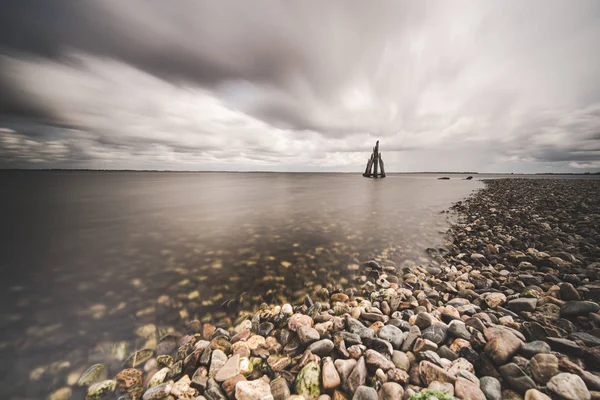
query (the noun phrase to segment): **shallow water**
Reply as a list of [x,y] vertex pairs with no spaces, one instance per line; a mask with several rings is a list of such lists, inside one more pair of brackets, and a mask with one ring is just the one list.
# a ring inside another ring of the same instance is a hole
[[[123,347],[128,351],[148,344],[134,330],[145,324],[156,324],[160,333],[170,329],[180,329],[184,322],[196,318],[216,323],[230,321],[241,310],[253,310],[262,302],[296,301],[319,285],[334,287],[353,279],[355,264],[375,256],[400,264],[409,260],[426,262],[424,248],[442,245],[449,218],[442,211],[483,185],[477,178],[468,182],[455,175],[449,181],[437,180],[437,175],[391,175],[382,180],[366,179],[356,174],[222,173],[85,172],[0,172],[2,221],[0,228],[1,308],[0,374],[6,378],[3,387],[11,388],[7,397],[36,398],[64,384],[69,372],[80,370],[95,362],[120,362]],[[227,309],[220,305],[231,298]]]

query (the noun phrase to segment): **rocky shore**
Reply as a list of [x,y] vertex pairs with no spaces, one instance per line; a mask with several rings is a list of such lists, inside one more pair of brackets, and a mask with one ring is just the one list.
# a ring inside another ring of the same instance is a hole
[[107,365],[93,364],[72,386],[59,389],[50,396],[54,400],[85,396],[89,399],[115,398],[152,400],[165,399],[236,399],[240,400],[327,399],[389,400],[394,399],[470,399],[474,400],[525,399],[600,399],[600,180],[561,180],[505,179],[486,181],[486,188],[453,207],[458,219],[449,232],[449,240],[441,249],[426,249],[433,260],[428,266],[408,263],[398,266],[383,257],[363,263],[355,285],[333,292],[324,289],[301,304],[263,304],[257,314],[226,327],[191,320],[185,332],[171,332],[161,336],[152,324],[142,327],[152,346],[135,351],[123,363],[121,372],[109,378]]

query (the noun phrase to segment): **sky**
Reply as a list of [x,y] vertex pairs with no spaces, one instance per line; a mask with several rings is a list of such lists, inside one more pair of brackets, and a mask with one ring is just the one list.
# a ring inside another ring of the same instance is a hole
[[412,1],[292,0],[281,1],[165,0],[2,0],[0,7],[0,168],[70,168],[179,170],[362,171],[374,143],[378,139],[387,172],[438,171],[518,172],[600,172],[600,2],[593,0]]

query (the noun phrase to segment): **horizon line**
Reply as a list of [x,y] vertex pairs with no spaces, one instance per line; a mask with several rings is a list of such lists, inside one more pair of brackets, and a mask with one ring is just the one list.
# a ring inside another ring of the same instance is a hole
[[[142,172],[177,173],[277,173],[332,174],[361,174],[360,170],[347,172],[341,171],[274,171],[252,170],[173,170],[167,169],[163,170],[153,169],[104,169],[82,168],[0,168],[0,172],[9,171],[40,172],[50,172],[54,171],[69,172]],[[477,175],[578,175],[599,175],[600,171],[594,172],[487,172],[465,171],[404,171],[402,172],[387,172],[387,174],[459,174],[466,175],[470,174]]]

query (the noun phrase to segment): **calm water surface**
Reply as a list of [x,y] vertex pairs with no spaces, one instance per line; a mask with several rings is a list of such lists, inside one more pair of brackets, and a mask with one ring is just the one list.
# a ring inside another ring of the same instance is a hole
[[[105,362],[116,372],[126,352],[148,345],[155,339],[136,335],[136,328],[151,323],[157,327],[157,336],[196,318],[217,323],[233,321],[240,311],[255,309],[262,302],[296,301],[316,287],[335,287],[353,280],[353,265],[372,257],[388,258],[399,265],[408,260],[426,262],[424,248],[442,245],[449,218],[442,211],[483,185],[477,176],[471,182],[454,175],[450,181],[437,180],[437,175],[391,175],[382,180],[366,179],[357,174],[212,173],[58,172],[0,172],[2,222],[0,226],[1,301],[0,306],[0,372],[9,398],[39,398],[66,383],[68,376],[96,362]],[[225,309],[222,303],[233,299]]]

